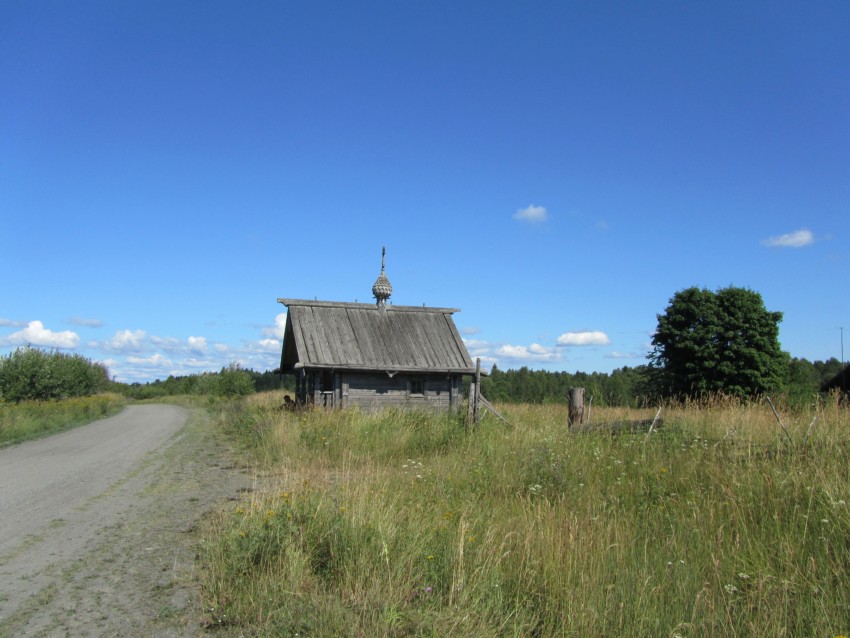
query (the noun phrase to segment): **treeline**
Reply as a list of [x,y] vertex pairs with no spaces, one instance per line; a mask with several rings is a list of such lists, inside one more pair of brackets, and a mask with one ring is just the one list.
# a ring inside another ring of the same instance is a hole
[[93,395],[105,390],[109,384],[108,370],[104,364],[94,362],[78,354],[68,354],[56,351],[46,351],[27,346],[18,349],[6,356],[0,357],[0,400],[11,403],[34,400],[39,401],[73,398]]
[[178,395],[242,396],[253,393],[286,388],[281,383],[280,376],[270,371],[259,372],[249,369],[242,369],[238,365],[232,364],[218,372],[214,372],[180,376],[170,376],[164,380],[157,380],[147,383],[113,384],[114,390],[132,399],[153,399]]
[[[649,366],[616,368],[612,373],[556,372],[530,369],[525,367],[503,371],[494,366],[490,374],[482,378],[482,394],[491,401],[513,403],[545,403],[565,402],[570,387],[584,387],[588,397],[593,397],[594,405],[639,407],[655,400],[658,395]],[[812,362],[801,358],[794,358],[789,361],[783,391],[790,401],[806,401],[819,392],[841,372],[842,364],[837,358]]]
[[525,367],[503,371],[494,366],[489,375],[482,378],[481,385],[482,394],[491,401],[513,403],[563,403],[566,399],[569,387],[584,387],[588,397],[592,396],[595,405],[634,405],[638,402],[644,380],[644,372],[642,368],[633,368],[625,367],[615,370],[611,373],[553,372],[542,370],[531,370]]
[[[129,384],[109,381],[107,368],[80,355],[23,347],[0,359],[0,401],[50,400],[92,395],[109,390],[133,399],[154,399],[177,395],[239,396],[260,392],[281,389],[293,392],[292,377],[288,375],[281,376],[271,371],[255,371],[232,364],[216,372],[182,376],[170,376],[164,380]],[[510,403],[564,403],[570,387],[583,387],[596,406],[624,406],[637,407],[655,402],[661,396],[656,389],[651,365],[615,369],[612,373],[556,372],[530,369],[525,367],[503,371],[494,366],[489,375],[482,377],[482,394],[491,401]],[[802,358],[790,358],[788,362],[781,391],[791,402],[806,402],[829,386],[836,387],[836,379],[841,379],[842,363],[836,358],[812,362]]]

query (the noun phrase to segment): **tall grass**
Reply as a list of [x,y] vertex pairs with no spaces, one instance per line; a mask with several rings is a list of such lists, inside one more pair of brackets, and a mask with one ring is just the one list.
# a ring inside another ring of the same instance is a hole
[[114,414],[121,410],[126,404],[126,400],[121,396],[112,394],[99,395],[47,401],[23,401],[19,403],[8,403],[0,402],[0,446],[25,440],[52,433]]
[[[469,434],[457,418],[428,414],[335,412],[277,412],[278,396],[260,394],[226,417],[266,472],[252,498],[219,515],[203,544],[201,555],[210,625],[233,625],[257,635],[366,636],[657,636],[838,635],[850,633],[850,467],[848,455],[848,413],[832,403],[813,403],[810,413],[792,413],[779,406],[784,431],[767,405],[723,400],[667,408],[661,431],[611,435],[608,430],[579,434],[566,432],[566,409],[555,406],[502,406],[513,427],[487,420]],[[654,411],[594,410],[598,422],[652,418]]]

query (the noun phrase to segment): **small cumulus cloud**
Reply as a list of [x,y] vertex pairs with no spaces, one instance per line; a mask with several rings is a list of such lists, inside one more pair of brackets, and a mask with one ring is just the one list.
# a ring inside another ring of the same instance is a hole
[[175,338],[168,337],[150,336],[150,343],[155,347],[169,353],[175,353],[181,350],[181,342]]
[[471,357],[484,359],[491,357],[491,344],[487,341],[475,339],[462,338],[463,341]]
[[206,354],[208,347],[206,338],[201,336],[199,337],[193,336],[189,336],[187,342],[189,351],[198,354]]
[[518,209],[512,218],[519,220],[537,223],[545,222],[549,213],[546,208],[541,206],[534,206],[533,204],[523,209]]
[[278,351],[282,348],[282,344],[279,340],[271,338],[266,338],[268,339],[263,339],[258,342],[259,347],[261,350],[272,351]]
[[157,367],[164,366],[168,366],[172,365],[172,361],[157,353],[147,357],[128,356],[126,360],[129,364],[138,365],[153,366]]
[[118,360],[108,359],[108,367],[116,380],[124,383],[145,382],[158,378],[163,379],[172,374],[179,373],[173,367],[173,361],[159,353],[144,357],[132,355],[123,357]]
[[812,232],[804,228],[793,232],[768,238],[762,241],[761,244],[769,247],[788,248],[798,248],[813,244],[815,240]]
[[116,332],[112,339],[102,342],[99,346],[104,350],[117,353],[139,353],[143,348],[143,344],[146,333],[142,330],[121,330]]
[[15,321],[3,318],[0,318],[0,327],[22,327],[27,325],[26,322],[20,321]]
[[610,339],[604,332],[598,331],[584,331],[580,332],[566,332],[562,334],[557,338],[556,343],[559,346],[585,346],[606,345],[610,343]]
[[282,342],[284,336],[287,317],[287,312],[279,313],[275,318],[275,324],[271,327],[266,327],[262,329],[262,336],[276,339]]
[[551,362],[560,360],[560,354],[553,349],[533,342],[530,346],[505,344],[501,346],[496,350],[495,355],[499,358],[503,358],[511,360],[530,361],[538,362],[543,361]]
[[62,331],[56,332],[46,328],[40,320],[29,321],[25,328],[8,336],[0,341],[4,345],[31,345],[51,348],[68,349],[77,348],[80,338],[74,331]]
[[190,357],[180,362],[185,366],[193,368],[197,368],[201,369],[210,370],[214,369],[216,366],[221,364],[218,362],[212,361],[208,359],[203,359],[192,357]]

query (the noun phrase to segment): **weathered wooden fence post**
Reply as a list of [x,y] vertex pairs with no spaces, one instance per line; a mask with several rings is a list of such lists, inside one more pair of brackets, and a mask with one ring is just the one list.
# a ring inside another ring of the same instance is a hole
[[472,423],[476,425],[481,417],[481,359],[475,359],[475,401],[474,406],[472,409]]
[[583,422],[584,412],[584,398],[585,388],[570,388],[568,396],[569,401],[567,429],[572,429],[573,426],[581,426]]

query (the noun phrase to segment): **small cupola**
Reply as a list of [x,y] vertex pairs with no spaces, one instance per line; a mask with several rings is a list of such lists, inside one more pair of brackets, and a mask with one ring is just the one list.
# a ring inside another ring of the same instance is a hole
[[380,275],[372,287],[372,292],[379,308],[383,308],[386,306],[386,302],[392,294],[392,286],[385,274],[385,258],[386,250],[384,246],[382,249],[382,262]]

